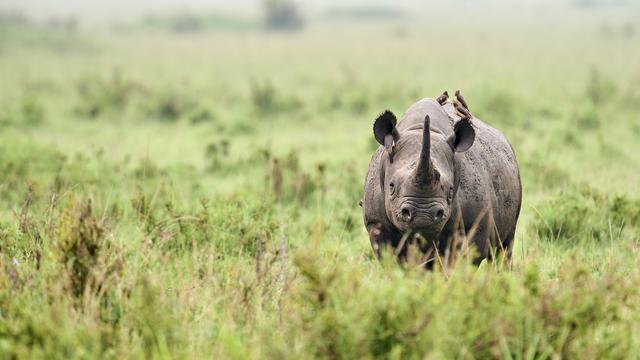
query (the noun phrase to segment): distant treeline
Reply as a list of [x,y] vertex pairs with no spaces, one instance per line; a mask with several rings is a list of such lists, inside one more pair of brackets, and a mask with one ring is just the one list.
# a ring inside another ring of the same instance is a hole
[[325,13],[325,17],[330,18],[359,19],[397,19],[405,17],[405,12],[397,7],[373,6],[361,6],[357,7],[346,7],[332,8]]
[[46,18],[32,18],[27,13],[17,10],[0,10],[0,51],[10,46],[16,45],[21,46],[34,46],[55,51],[83,50],[87,50],[92,47],[81,34],[78,18],[72,15],[60,16],[50,16]]
[[175,32],[194,32],[215,29],[223,29],[238,30],[255,29],[260,26],[260,20],[247,17],[243,17],[213,13],[196,13],[184,11],[172,14],[155,14],[144,16],[141,23],[145,26],[174,31]]
[[250,30],[262,28],[268,30],[297,30],[303,27],[304,21],[299,8],[296,2],[288,0],[263,0],[263,14],[262,18],[237,15],[231,15],[216,13],[200,13],[184,11],[172,14],[152,15],[145,16],[142,23],[147,26],[161,28],[177,32],[195,32],[199,31],[220,29],[235,30]]
[[10,10],[8,11],[0,11],[0,26],[5,27],[32,27],[36,26],[51,29],[74,31],[77,28],[78,24],[76,17],[71,15],[67,16],[51,16],[42,21],[35,21],[29,17],[26,13],[18,10]]
[[583,7],[606,6],[612,6],[629,5],[636,4],[636,1],[632,0],[572,0],[572,5],[579,7]]

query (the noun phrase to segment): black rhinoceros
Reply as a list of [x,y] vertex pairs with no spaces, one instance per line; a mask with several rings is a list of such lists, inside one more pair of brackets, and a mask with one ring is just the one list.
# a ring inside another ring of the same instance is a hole
[[466,243],[476,248],[476,262],[503,251],[509,259],[512,247],[521,205],[522,191],[519,170],[513,148],[502,133],[472,115],[463,97],[457,91],[454,100],[445,93],[436,99],[422,99],[410,107],[398,123],[392,111],[385,111],[374,121],[374,135],[380,146],[372,157],[366,179],[362,204],[364,220],[374,250],[379,257],[381,247],[390,246],[401,259],[406,255],[407,245],[415,242],[423,252],[431,254],[424,264],[431,263],[437,254],[441,255],[450,249],[454,238],[468,239]]

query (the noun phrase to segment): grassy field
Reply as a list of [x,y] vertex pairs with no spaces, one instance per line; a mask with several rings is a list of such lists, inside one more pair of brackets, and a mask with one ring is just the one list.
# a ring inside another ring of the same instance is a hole
[[[640,60],[640,14],[636,5],[609,8],[528,8],[526,17],[514,7],[493,12],[440,7],[403,20],[350,22],[326,19],[312,22],[300,33],[266,33],[250,27],[180,34],[142,26],[66,31],[16,24],[0,25],[0,358],[368,358],[561,359],[637,358],[640,353]],[[374,116],[388,108],[399,114],[417,100],[462,88],[473,114],[507,134],[518,156],[525,194],[511,269],[492,262],[475,267],[463,262],[427,273],[408,263],[403,267],[374,259],[358,205],[370,156],[377,146],[371,131]]]

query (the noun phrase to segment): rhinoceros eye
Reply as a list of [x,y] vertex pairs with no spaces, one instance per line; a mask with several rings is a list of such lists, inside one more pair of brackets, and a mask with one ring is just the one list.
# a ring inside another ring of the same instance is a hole
[[389,185],[389,189],[390,195],[394,195],[395,191],[395,184],[392,182],[390,182]]
[[454,189],[452,185],[449,189],[447,197],[447,201],[450,203],[452,201],[453,193]]

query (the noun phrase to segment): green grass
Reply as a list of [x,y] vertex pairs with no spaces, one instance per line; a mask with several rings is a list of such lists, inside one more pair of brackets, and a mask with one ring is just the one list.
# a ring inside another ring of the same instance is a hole
[[[421,21],[371,23],[313,22],[300,34],[264,34],[254,30],[173,34],[138,29],[127,32],[89,31],[73,35],[12,30],[0,35],[0,358],[198,358],[581,358],[635,358],[639,352],[640,276],[640,159],[637,155],[640,70],[638,36],[623,30],[633,18],[628,8],[578,9],[537,18],[517,16],[514,12],[478,18],[442,9],[425,14]],[[478,269],[465,261],[427,273],[410,264],[403,267],[373,258],[358,206],[368,162],[376,144],[370,131],[374,117],[387,107],[400,114],[416,100],[461,88],[473,113],[504,132],[514,145],[521,168],[524,200],[511,269],[499,263],[483,263]]]

